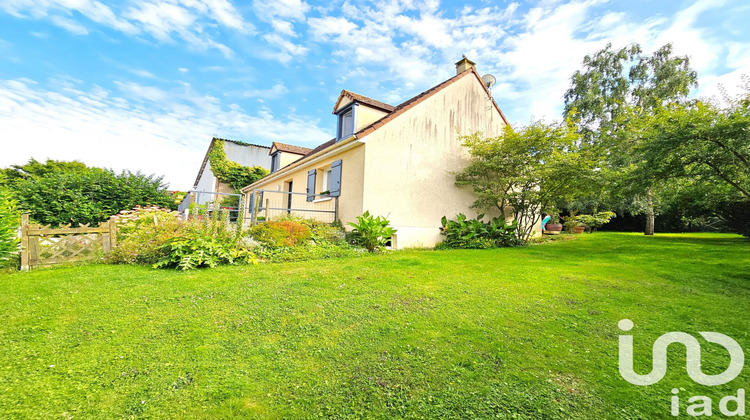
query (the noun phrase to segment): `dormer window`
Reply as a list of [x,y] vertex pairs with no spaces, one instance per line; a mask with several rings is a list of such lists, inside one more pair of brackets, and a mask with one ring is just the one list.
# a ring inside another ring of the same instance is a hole
[[273,152],[271,159],[271,168],[270,172],[273,173],[280,169],[280,158],[281,153],[282,152],[278,151],[274,153]]
[[337,142],[350,136],[354,133],[355,121],[355,117],[356,103],[352,103],[352,104],[342,109],[342,110],[338,115],[338,121]]

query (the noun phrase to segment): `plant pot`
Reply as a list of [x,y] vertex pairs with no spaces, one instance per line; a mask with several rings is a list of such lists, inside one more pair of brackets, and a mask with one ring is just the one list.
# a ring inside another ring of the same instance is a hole
[[561,224],[547,223],[545,227],[545,231],[544,232],[545,234],[554,235],[559,235],[563,229],[563,225]]
[[578,226],[573,228],[573,233],[578,234],[580,234],[584,232],[585,228],[585,226]]

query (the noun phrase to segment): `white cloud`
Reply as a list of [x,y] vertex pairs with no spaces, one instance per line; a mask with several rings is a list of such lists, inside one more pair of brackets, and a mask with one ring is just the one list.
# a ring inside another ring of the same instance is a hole
[[324,41],[330,40],[329,36],[341,37],[348,36],[351,31],[357,28],[357,25],[351,22],[344,17],[325,16],[321,18],[312,18],[308,19],[308,23],[313,36],[319,40]]
[[246,34],[253,32],[255,26],[245,21],[228,0],[169,0],[165,1],[147,0],[133,0],[121,6],[121,10],[113,9],[99,1],[85,0],[6,0],[0,3],[0,10],[17,17],[39,19],[48,19],[54,24],[78,35],[88,34],[90,30],[79,21],[73,21],[73,12],[77,12],[93,22],[129,35],[147,34],[162,42],[172,42],[175,35],[198,49],[216,48],[229,58],[233,52],[225,45],[214,40],[205,28],[218,26]]
[[76,35],[87,35],[89,32],[87,28],[72,20],[61,16],[54,16],[50,18],[50,19],[53,24],[72,33]]
[[291,37],[296,37],[299,35],[295,31],[292,23],[284,20],[272,19],[271,24],[275,32],[281,34]]
[[[656,15],[643,19],[608,6],[606,11],[602,6],[607,0],[540,1],[524,12],[520,12],[517,3],[479,8],[465,6],[460,12],[450,15],[436,7],[436,2],[413,0],[352,5],[348,0],[342,5],[343,16],[326,15],[309,19],[309,31],[316,42],[332,45],[341,72],[340,83],[352,81],[384,93],[382,99],[398,102],[454,74],[452,65],[463,53],[476,62],[479,71],[494,73],[499,81],[493,93],[512,121],[526,122],[531,118],[559,118],[562,108],[562,96],[569,85],[569,77],[580,67],[583,57],[604,47],[609,42],[618,48],[637,41],[648,54],[667,43],[673,43],[676,54],[689,56],[703,83],[726,74],[730,81],[738,76],[728,76],[736,68],[746,68],[750,42],[727,43],[699,24],[702,14],[726,6],[727,1],[696,0],[671,16]],[[728,70],[720,68],[724,55]]]
[[253,5],[257,14],[261,18],[267,21],[277,18],[296,20],[303,21],[305,18],[306,13],[310,10],[310,6],[306,2],[299,0],[276,0],[272,1],[264,0],[254,0]]
[[281,97],[290,91],[288,89],[283,82],[277,82],[275,85],[268,89],[258,89],[250,90],[243,92],[243,96],[248,97],[255,97],[263,99],[272,99]]
[[[36,82],[26,79],[0,81],[0,146],[4,152],[0,156],[0,167],[23,163],[32,157],[36,159],[79,160],[91,165],[165,175],[172,189],[185,189],[190,187],[209,141],[213,135],[265,144],[278,140],[314,146],[330,138],[330,134],[318,127],[319,121],[291,114],[280,119],[267,109],[262,109],[255,114],[246,113],[239,105],[221,106],[216,98],[195,94],[188,85],[182,85],[180,95],[170,91],[165,100],[164,91],[127,82],[120,83],[123,94],[118,96],[98,87],[87,90],[74,89],[72,82],[65,90],[55,91],[42,88]],[[139,97],[140,101],[131,100],[131,95]]]
[[304,55],[308,52],[308,48],[299,44],[297,44],[275,33],[269,33],[263,36],[263,39],[271,45],[274,46],[280,50],[278,53],[273,55],[282,63],[285,64],[292,60],[295,57]]
[[137,76],[144,78],[155,79],[156,77],[154,74],[148,71],[140,69],[128,69],[129,72]]

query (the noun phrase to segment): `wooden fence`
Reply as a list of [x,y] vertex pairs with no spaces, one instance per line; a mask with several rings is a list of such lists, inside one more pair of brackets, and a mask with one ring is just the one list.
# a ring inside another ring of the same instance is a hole
[[108,221],[100,223],[99,227],[90,227],[88,224],[73,228],[68,225],[63,225],[58,228],[53,228],[29,223],[29,214],[23,214],[21,229],[21,269],[25,271],[37,266],[56,264],[64,262],[84,261],[97,258],[111,251],[116,245],[117,217],[113,216]]

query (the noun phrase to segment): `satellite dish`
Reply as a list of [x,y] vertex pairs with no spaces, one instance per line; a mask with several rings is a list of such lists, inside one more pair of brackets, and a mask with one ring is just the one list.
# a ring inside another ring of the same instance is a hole
[[496,84],[496,79],[493,75],[489,74],[485,74],[485,75],[481,77],[481,79],[485,86],[489,89]]

